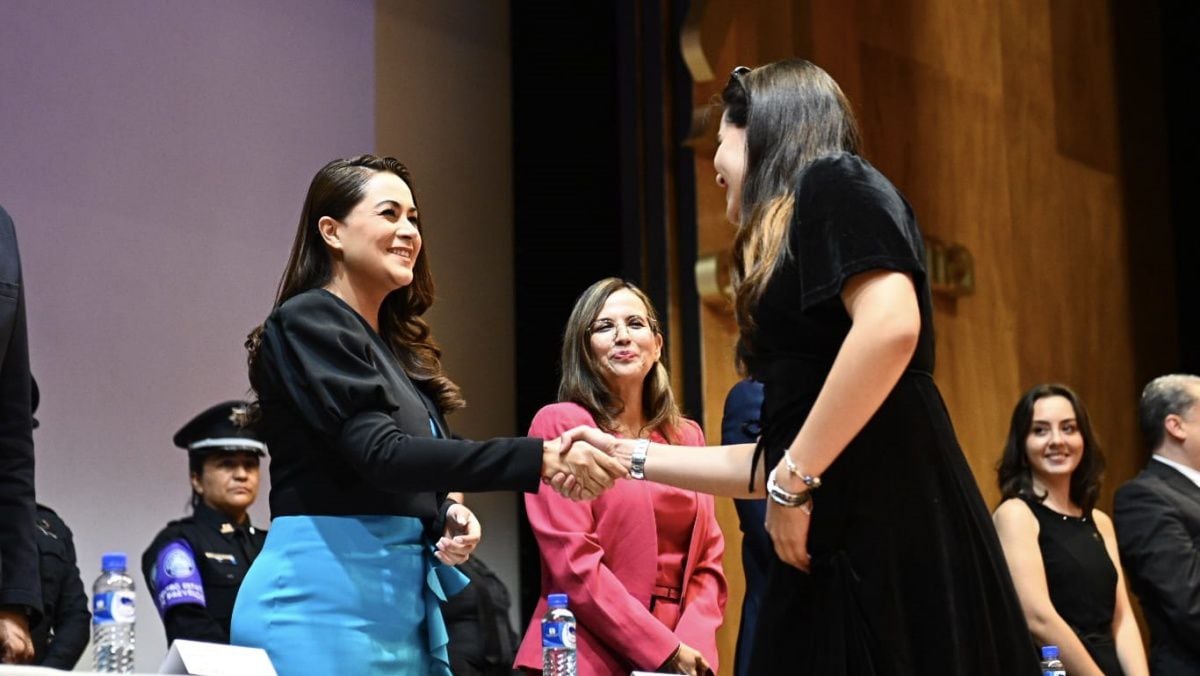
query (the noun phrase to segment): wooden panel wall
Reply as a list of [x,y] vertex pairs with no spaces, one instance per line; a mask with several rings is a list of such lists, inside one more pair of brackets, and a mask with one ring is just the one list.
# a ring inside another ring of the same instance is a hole
[[[1145,365],[1175,351],[1173,321],[1166,320],[1158,339],[1135,345],[1131,288],[1161,300],[1172,296],[1170,274],[1130,268],[1127,244],[1136,231],[1126,211],[1112,20],[1108,3],[1088,0],[821,0],[740,4],[712,0],[693,7],[690,65],[695,77],[706,64],[712,79],[697,78],[694,101],[697,108],[712,100],[735,65],[756,65],[791,56],[807,57],[830,72],[851,98],[864,133],[866,157],[890,178],[911,201],[926,235],[965,245],[975,257],[975,295],[936,299],[937,378],[966,454],[990,507],[998,500],[994,470],[1013,405],[1022,390],[1042,381],[1060,381],[1075,388],[1088,405],[1110,464],[1100,507],[1109,510],[1113,489],[1140,469],[1144,455],[1137,440],[1135,409]],[[735,329],[728,311],[706,307],[703,313],[705,428],[718,430],[724,395],[737,378],[730,359]],[[701,256],[728,249],[734,231],[723,219],[724,193],[713,183],[712,138],[707,134],[697,141],[696,174]],[[730,550],[726,558],[736,601],[740,599],[740,536],[731,503],[720,514]],[[739,609],[734,602],[727,616],[722,654],[731,655]]]

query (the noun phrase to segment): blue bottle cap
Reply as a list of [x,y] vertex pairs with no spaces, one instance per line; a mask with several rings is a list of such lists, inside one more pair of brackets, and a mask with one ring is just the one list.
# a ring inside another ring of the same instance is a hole
[[1058,646],[1052,645],[1048,645],[1041,648],[1042,659],[1046,660],[1059,659],[1059,650]]
[[548,595],[547,599],[549,608],[566,608],[568,604],[568,595],[563,593],[554,593]]
[[107,572],[124,571],[127,566],[127,555],[123,552],[107,552],[102,555],[102,571]]

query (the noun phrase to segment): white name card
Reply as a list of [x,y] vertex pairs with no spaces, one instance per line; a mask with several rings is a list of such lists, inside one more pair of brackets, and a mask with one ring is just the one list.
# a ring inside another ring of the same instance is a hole
[[159,669],[160,674],[188,674],[198,676],[278,676],[264,649],[210,643],[180,639],[173,642]]

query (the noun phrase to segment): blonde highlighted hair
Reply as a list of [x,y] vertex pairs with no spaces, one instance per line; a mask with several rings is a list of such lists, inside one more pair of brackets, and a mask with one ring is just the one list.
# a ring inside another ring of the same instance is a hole
[[[579,296],[569,317],[564,333],[560,368],[562,372],[558,393],[558,401],[579,404],[591,414],[600,428],[609,432],[617,432],[617,419],[626,406],[608,386],[590,344],[592,327],[609,297],[623,289],[630,291],[645,305],[648,322],[653,332],[661,336],[660,320],[650,299],[640,288],[620,278],[610,277],[594,283]],[[682,418],[672,390],[668,371],[660,358],[646,376],[643,387],[642,404],[647,422],[643,430],[628,430],[630,434],[641,436],[646,433],[658,432],[671,443],[679,441],[679,430]]]

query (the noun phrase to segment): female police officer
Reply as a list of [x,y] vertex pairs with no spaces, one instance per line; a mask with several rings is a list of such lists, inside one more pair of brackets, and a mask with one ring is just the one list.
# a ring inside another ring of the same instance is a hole
[[267,532],[250,524],[247,511],[258,495],[260,458],[265,454],[266,446],[234,421],[246,402],[228,401],[209,408],[190,421],[173,436],[175,445],[188,451],[194,515],[170,523],[157,536],[142,558],[143,573],[165,627],[168,644],[179,638],[228,644],[233,605],[243,578],[262,546]]

